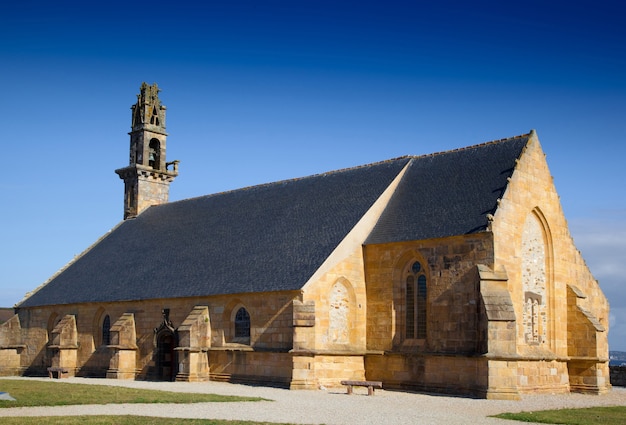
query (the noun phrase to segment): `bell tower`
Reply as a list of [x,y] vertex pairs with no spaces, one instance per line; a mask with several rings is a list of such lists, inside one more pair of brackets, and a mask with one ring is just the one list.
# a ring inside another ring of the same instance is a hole
[[130,135],[130,145],[129,166],[114,171],[124,180],[124,219],[133,218],[150,206],[163,204],[168,202],[170,184],[178,174],[178,161],[166,162],[166,146],[167,134],[165,130],[165,123],[166,107],[162,105],[158,96],[160,90],[156,83],[150,86],[144,82],[141,86],[140,93],[137,97],[137,103],[131,107],[132,113],[132,123]]

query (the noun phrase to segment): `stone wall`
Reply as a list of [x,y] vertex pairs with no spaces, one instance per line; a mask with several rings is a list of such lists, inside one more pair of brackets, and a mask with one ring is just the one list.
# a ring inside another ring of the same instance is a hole
[[[476,353],[479,349],[479,315],[480,297],[478,285],[479,281],[476,264],[492,264],[492,241],[489,232],[474,235],[392,244],[372,245],[365,247],[368,308],[368,323],[367,350],[390,351],[433,352],[451,354]],[[405,338],[405,319],[406,307],[404,299],[405,271],[415,260],[427,267],[427,318],[427,339],[415,340]]]
[[292,363],[290,354],[286,352],[257,352],[243,349],[211,348],[208,354],[209,360],[210,380],[252,384],[259,384],[283,387],[288,387],[291,381],[292,375],[291,369]]
[[14,315],[2,323],[0,323],[0,376],[10,376],[19,375],[21,370],[20,365],[20,356],[25,346],[22,342],[22,331],[18,315]]
[[626,366],[610,366],[610,381],[613,386],[621,386],[626,387]]
[[382,354],[367,354],[366,359],[366,379],[383,381],[385,388],[453,394],[457,394],[477,396],[485,396],[487,385],[487,366],[485,360],[477,357],[472,357],[448,355],[437,355],[433,353],[427,355],[416,353],[386,353]]
[[[91,303],[23,309],[19,311],[20,320],[23,324],[25,346],[21,356],[21,367],[25,374],[45,376],[47,367],[51,366],[54,353],[49,347],[53,329],[65,315],[75,316],[77,333],[76,364],[76,374],[80,376],[105,376],[115,351],[103,341],[102,326],[105,316],[109,316],[111,324],[128,312],[134,316],[137,349],[135,375],[139,378],[153,378],[158,376],[157,365],[155,332],[164,322],[163,310],[168,309],[171,326],[175,329],[180,327],[196,306],[208,306],[211,329],[210,346],[224,351],[241,350],[242,346],[251,352],[256,350],[286,353],[292,348],[293,331],[292,324],[292,301],[299,296],[300,292],[282,292],[182,299],[147,300],[134,302],[104,303]],[[251,327],[249,344],[234,343],[234,312],[243,305],[250,314]],[[247,375],[264,372],[260,369],[241,370],[230,368],[228,375]],[[222,356],[209,353],[209,363],[218,365]],[[271,377],[275,372],[271,365],[272,357],[268,356],[267,372]],[[290,360],[280,359],[280,368],[284,362],[290,365]],[[278,374],[284,376],[284,371]]]
[[[476,264],[493,264],[491,233],[480,233],[471,235],[432,240],[370,246],[365,247],[368,311],[367,322],[368,326],[366,366],[366,379],[382,380],[386,387],[485,396],[488,383],[487,376],[487,362],[478,356],[484,353],[485,345],[481,339],[487,334],[481,327],[481,297],[479,289],[480,278]],[[420,262],[427,270],[427,337],[423,339],[406,338],[406,323],[405,281],[408,267],[416,261]]]
[[517,384],[521,393],[560,393],[569,391],[569,385],[568,364],[562,361],[552,360],[521,360],[517,362]]

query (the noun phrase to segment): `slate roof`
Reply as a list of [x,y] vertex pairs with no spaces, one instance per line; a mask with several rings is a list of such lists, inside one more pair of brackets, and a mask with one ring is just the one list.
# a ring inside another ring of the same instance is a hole
[[25,307],[45,305],[201,296],[300,289],[368,210],[406,165],[408,170],[366,242],[370,244],[441,237],[484,231],[488,222],[485,214],[493,212],[529,136],[526,135],[444,153],[415,157],[405,157],[369,165],[292,180],[273,183],[151,207],[134,219],[126,220],[18,306]]
[[393,180],[410,159],[402,158],[371,165],[293,180],[280,182],[150,207],[134,219],[125,221],[97,244],[20,305],[24,307],[42,305],[184,297],[221,294],[300,289]]
[[419,240],[457,235],[461,235],[484,231],[488,224],[487,214],[494,214],[497,206],[497,199],[501,198],[507,186],[507,178],[512,175],[516,160],[521,154],[531,135],[524,135],[508,139],[492,142],[452,151],[417,157],[411,162],[410,167],[365,244],[372,244],[401,241]]

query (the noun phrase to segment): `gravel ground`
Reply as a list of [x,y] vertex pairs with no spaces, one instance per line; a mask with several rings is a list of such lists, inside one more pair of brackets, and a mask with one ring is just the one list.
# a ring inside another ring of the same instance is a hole
[[[446,425],[493,424],[512,424],[512,422],[487,417],[501,412],[531,411],[560,408],[618,405],[626,405],[626,387],[616,387],[608,394],[599,396],[575,394],[555,395],[524,395],[521,401],[487,400],[380,390],[372,397],[368,396],[366,388],[357,388],[352,396],[348,396],[343,389],[335,389],[311,391],[293,391],[281,389],[240,385],[216,382],[196,383],[129,381],[119,381],[103,379],[69,378],[60,382],[102,385],[110,385],[181,392],[193,392],[262,397],[273,401],[261,402],[173,404],[121,404],[0,409],[1,416],[127,415],[265,421],[280,423],[341,425],[394,424]],[[16,378],[33,380],[46,378]]]

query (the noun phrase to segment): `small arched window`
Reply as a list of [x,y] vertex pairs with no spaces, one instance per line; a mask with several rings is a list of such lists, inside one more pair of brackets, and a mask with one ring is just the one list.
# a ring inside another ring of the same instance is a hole
[[156,170],[160,169],[160,141],[157,139],[151,139],[149,145],[149,160],[148,165]]
[[426,339],[426,331],[427,319],[426,315],[427,293],[427,280],[425,272],[420,262],[415,261],[407,271],[405,291],[406,309],[406,339]]
[[237,312],[235,318],[235,338],[250,338],[250,316],[245,308],[241,307]]
[[104,318],[102,325],[102,345],[110,345],[111,343],[111,335],[110,331],[111,329],[110,316],[106,315]]

